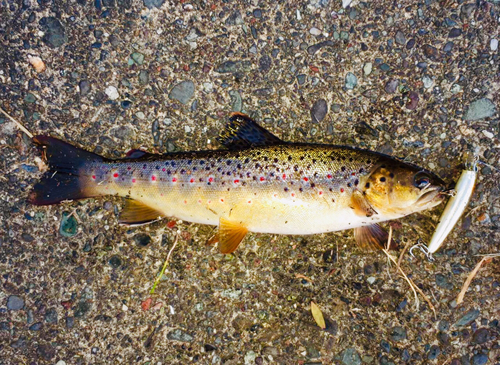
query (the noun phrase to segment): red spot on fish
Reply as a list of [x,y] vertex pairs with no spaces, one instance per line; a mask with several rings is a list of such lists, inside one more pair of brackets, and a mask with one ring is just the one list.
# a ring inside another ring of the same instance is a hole
[[248,200],[248,204],[251,204],[253,202],[250,200]]
[[127,170],[131,170],[131,167],[129,166],[128,165]]
[[239,184],[240,180],[236,179],[232,182],[234,182],[234,184]]
[[118,173],[114,173],[113,176],[114,178],[118,178],[119,176],[119,174]]
[[215,180],[214,179],[213,177],[209,177],[208,180],[209,183],[211,183]]
[[294,198],[295,197],[295,193],[291,193],[291,197]]
[[176,225],[176,221],[172,220],[173,221],[169,221],[167,224],[167,227],[171,229],[175,227]]
[[260,177],[260,181],[262,182],[266,180],[265,177]]
[[344,192],[344,188],[341,188],[340,191],[342,194]]
[[318,194],[321,195],[323,194],[323,191],[319,191]]
[[327,177],[328,179],[332,179],[332,175],[330,174],[328,174]]
[[221,203],[224,203],[224,199],[222,198],[220,199]]
[[194,179],[192,177],[190,180],[190,183],[194,183]]
[[354,172],[352,172],[351,175],[354,176],[357,174]]
[[134,177],[132,180],[132,183],[136,183],[136,179]]
[[184,204],[187,204],[187,200],[184,200]]
[[151,177],[151,181],[155,182],[157,179],[155,175],[152,175]]
[[286,178],[286,174],[283,174],[282,177],[283,180],[287,179]]
[[278,194],[275,193],[273,196],[276,198],[277,198]]
[[162,168],[162,171],[165,172],[166,170],[166,168]]
[[211,200],[208,200],[207,203],[210,204],[211,204]]
[[306,182],[309,180],[308,177],[305,177],[302,179]]
[[201,198],[200,200],[199,198],[198,203],[201,204],[202,202]]
[[96,179],[96,175],[92,175],[92,179],[95,180]]
[[172,178],[172,182],[174,183],[177,182],[177,178],[173,177],[175,178]]

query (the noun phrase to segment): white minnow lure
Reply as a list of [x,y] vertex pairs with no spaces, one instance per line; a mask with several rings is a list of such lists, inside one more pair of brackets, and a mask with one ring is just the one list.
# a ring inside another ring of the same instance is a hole
[[435,252],[441,247],[448,235],[454,227],[466,208],[469,202],[473,192],[477,175],[477,158],[471,153],[467,158],[466,166],[457,182],[455,189],[455,194],[451,196],[441,216],[440,220],[428,246],[428,250],[431,254]]

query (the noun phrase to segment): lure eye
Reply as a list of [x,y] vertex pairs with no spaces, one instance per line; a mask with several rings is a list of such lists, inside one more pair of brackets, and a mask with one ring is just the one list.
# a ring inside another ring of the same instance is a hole
[[430,184],[431,180],[431,177],[427,174],[424,172],[418,172],[414,177],[414,186],[420,189],[422,189],[426,187]]

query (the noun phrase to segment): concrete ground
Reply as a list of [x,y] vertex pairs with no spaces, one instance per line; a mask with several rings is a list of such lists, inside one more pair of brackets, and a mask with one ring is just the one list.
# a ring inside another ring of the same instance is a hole
[[[49,134],[112,158],[122,156],[131,148],[144,147],[153,153],[219,148],[215,139],[232,111],[244,111],[285,141],[354,145],[398,156],[438,173],[450,184],[459,178],[463,154],[472,147],[484,162],[499,168],[499,1],[351,1],[325,0],[295,1],[252,1],[78,0],[68,1],[0,0],[0,105],[35,134]],[[465,216],[432,262],[417,251],[414,259],[405,253],[401,266],[435,306],[436,316],[421,296],[419,310],[410,287],[383,253],[366,254],[355,247],[351,231],[303,237],[251,234],[234,255],[224,256],[205,244],[214,231],[212,227],[168,220],[137,228],[121,227],[116,219],[124,200],[117,198],[87,200],[46,207],[34,207],[25,202],[28,192],[40,176],[37,149],[11,121],[0,115],[0,364],[345,364],[500,364],[500,258],[493,259],[478,272],[461,305],[455,301],[466,279],[484,254],[499,253],[500,189],[496,168],[481,165],[478,184]],[[400,249],[421,239],[428,242],[443,207],[391,223]],[[153,295],[149,292],[177,235],[178,241],[167,270]],[[317,303],[326,319],[327,329],[318,328],[310,312],[310,301]]]

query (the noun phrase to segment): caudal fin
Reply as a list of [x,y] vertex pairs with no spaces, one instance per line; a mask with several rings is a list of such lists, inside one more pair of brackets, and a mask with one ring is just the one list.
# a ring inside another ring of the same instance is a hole
[[48,166],[48,170],[34,187],[28,196],[28,200],[31,204],[38,205],[49,205],[58,203],[65,200],[74,200],[94,196],[85,189],[81,182],[80,176],[84,170],[86,165],[103,161],[103,157],[71,145],[56,138],[45,136],[35,136],[32,141],[38,145]]

